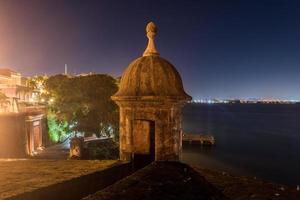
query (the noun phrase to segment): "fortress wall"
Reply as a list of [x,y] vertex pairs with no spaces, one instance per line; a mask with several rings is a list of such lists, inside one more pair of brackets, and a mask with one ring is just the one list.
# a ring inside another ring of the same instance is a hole
[[0,158],[10,158],[25,157],[26,155],[26,147],[27,141],[26,132],[25,115],[21,113],[10,113],[8,114],[0,114]]

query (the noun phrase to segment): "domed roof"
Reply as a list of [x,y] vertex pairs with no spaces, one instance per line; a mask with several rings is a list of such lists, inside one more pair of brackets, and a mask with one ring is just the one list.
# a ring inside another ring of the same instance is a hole
[[164,98],[176,100],[189,100],[192,98],[185,93],[180,75],[174,66],[166,60],[160,56],[155,47],[154,42],[154,37],[156,33],[156,29],[154,23],[150,22],[147,26],[147,35],[149,39],[148,45],[142,57],[140,57],[133,61],[127,68],[123,74],[121,80],[118,92],[112,97],[115,100],[121,100],[141,98]]

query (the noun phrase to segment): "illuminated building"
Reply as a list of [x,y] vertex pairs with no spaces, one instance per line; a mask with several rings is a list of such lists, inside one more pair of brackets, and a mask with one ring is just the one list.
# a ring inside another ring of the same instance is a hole
[[0,157],[23,157],[27,155],[33,155],[43,144],[43,139],[42,135],[46,133],[46,120],[45,109],[43,106],[39,106],[35,104],[37,92],[26,86],[26,79],[22,77],[20,73],[14,71],[9,69],[0,69],[0,92],[5,96],[5,103],[0,104]]

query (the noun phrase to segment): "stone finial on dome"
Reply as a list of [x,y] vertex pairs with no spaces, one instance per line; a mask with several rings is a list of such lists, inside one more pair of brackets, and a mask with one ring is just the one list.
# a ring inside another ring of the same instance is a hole
[[157,50],[156,49],[154,41],[155,36],[157,32],[156,26],[153,22],[149,22],[146,27],[146,31],[148,39],[148,43],[147,47],[144,52],[143,55],[144,56],[158,56],[159,54]]

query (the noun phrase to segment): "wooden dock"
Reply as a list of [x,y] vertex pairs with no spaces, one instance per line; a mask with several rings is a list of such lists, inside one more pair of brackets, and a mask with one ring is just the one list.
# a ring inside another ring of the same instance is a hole
[[214,136],[210,135],[196,134],[184,133],[183,136],[182,141],[184,142],[188,142],[189,144],[196,143],[200,143],[202,145],[215,145],[216,142]]

